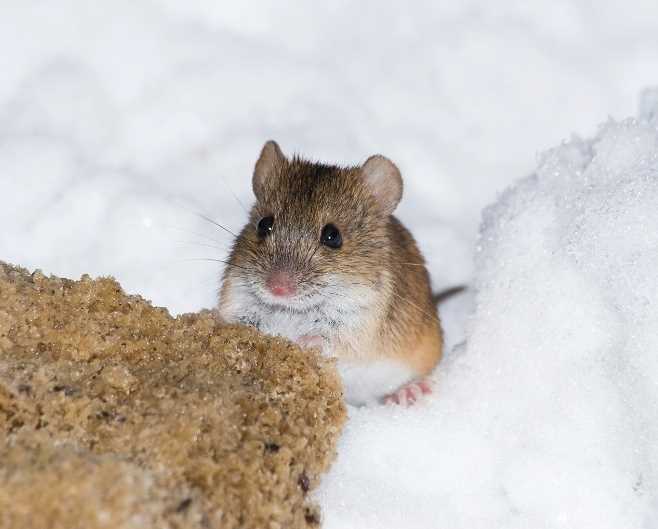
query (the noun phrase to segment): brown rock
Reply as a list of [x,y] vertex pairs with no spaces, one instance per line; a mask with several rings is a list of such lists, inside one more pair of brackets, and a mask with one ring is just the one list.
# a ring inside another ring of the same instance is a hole
[[339,380],[332,365],[313,352],[304,351],[284,340],[266,337],[247,328],[222,326],[209,311],[172,318],[165,309],[155,308],[141,298],[124,294],[116,280],[106,279],[71,281],[32,273],[0,263],[0,528],[24,529],[59,528],[230,528],[309,527],[318,525],[318,509],[305,498],[334,458],[336,441],[345,418]]

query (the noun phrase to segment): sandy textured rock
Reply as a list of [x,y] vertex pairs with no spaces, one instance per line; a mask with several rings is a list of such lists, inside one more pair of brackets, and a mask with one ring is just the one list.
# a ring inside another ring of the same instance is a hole
[[334,458],[335,444],[345,417],[338,378],[330,363],[285,341],[263,336],[247,328],[221,326],[210,311],[173,318],[163,309],[155,308],[141,298],[125,295],[115,280],[82,278],[79,282],[46,276],[0,264],[0,528],[68,528],[273,528],[317,526],[320,513],[305,498]]

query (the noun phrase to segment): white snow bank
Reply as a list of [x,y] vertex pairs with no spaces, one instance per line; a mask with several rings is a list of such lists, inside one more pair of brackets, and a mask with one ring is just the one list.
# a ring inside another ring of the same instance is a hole
[[658,523],[658,144],[656,93],[647,93],[643,101],[643,119],[606,123],[592,141],[575,139],[543,154],[535,174],[507,190],[484,214],[476,260],[476,307],[463,351],[452,353],[438,371],[436,394],[422,406],[408,410],[393,408],[351,409],[351,419],[339,449],[339,458],[317,496],[324,507],[327,528],[506,528],[569,527],[605,529],[657,527]]

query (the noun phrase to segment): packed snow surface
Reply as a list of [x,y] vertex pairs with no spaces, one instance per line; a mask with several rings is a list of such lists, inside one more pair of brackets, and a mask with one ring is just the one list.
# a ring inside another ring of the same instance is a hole
[[[656,92],[644,95],[639,121],[618,121],[634,113],[639,89],[658,82],[658,5],[653,1],[605,2],[542,0],[533,3],[472,0],[461,2],[260,3],[161,0],[112,2],[4,0],[0,5],[0,244],[0,259],[64,276],[113,275],[131,292],[138,292],[175,313],[213,306],[220,272],[232,236],[196,214],[204,214],[236,233],[251,202],[250,174],[262,142],[274,137],[285,151],[343,164],[358,163],[380,151],[401,167],[406,189],[398,214],[418,239],[437,289],[468,282],[471,292],[440,307],[448,341],[447,356],[436,377],[437,393],[417,409],[353,408],[336,464],[319,491],[327,528],[658,527],[658,459],[656,327],[657,297]],[[537,154],[573,132],[594,140],[573,140],[537,158]],[[610,115],[613,119],[596,133],[595,125]]]
[[533,527],[638,528],[658,526],[658,200],[658,128],[646,119],[608,122],[591,142],[575,139],[543,154],[536,173],[508,189],[485,213],[477,248],[475,278],[476,306],[468,331],[466,343],[451,353],[436,375],[436,395],[415,409],[383,408],[351,409],[351,422],[339,448],[339,457],[319,495],[326,512],[326,528],[371,527],[529,528]]

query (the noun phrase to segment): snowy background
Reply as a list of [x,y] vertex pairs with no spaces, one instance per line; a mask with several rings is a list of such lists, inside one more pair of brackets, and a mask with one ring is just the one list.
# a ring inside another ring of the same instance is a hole
[[[353,409],[336,464],[318,492],[327,528],[454,528],[541,527],[658,528],[658,361],[655,335],[658,293],[657,144],[652,93],[645,97],[643,122],[600,123],[636,115],[641,89],[658,83],[658,5],[654,2],[499,2],[341,2],[231,3],[200,1],[39,2],[0,0],[0,259],[63,276],[114,275],[126,287],[179,314],[215,304],[220,265],[207,259],[223,258],[231,238],[196,215],[201,212],[238,231],[251,200],[250,174],[263,141],[275,138],[286,152],[352,165],[379,151],[398,163],[405,179],[405,196],[397,213],[419,239],[437,289],[465,283],[477,288],[441,308],[451,350],[437,379],[440,392],[415,410]],[[570,137],[573,132],[592,141],[576,141],[540,155]],[[534,171],[535,175],[502,193],[508,186]]]

